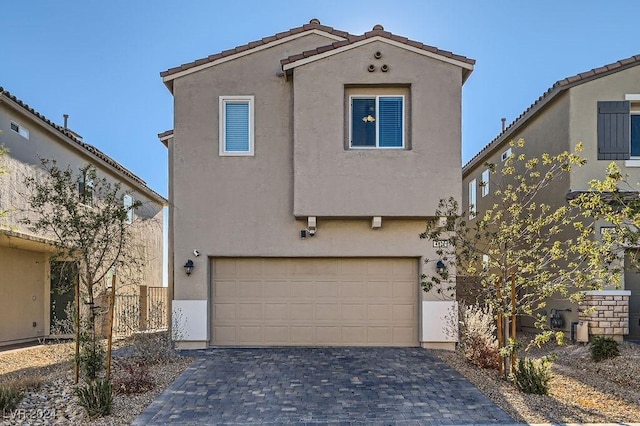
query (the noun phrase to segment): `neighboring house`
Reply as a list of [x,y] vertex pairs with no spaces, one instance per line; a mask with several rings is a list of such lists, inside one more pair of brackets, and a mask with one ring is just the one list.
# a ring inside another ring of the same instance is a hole
[[313,19],[311,23],[162,72],[162,79],[174,97],[174,129],[158,135],[169,150],[170,199],[169,252],[174,321],[181,347],[299,345],[316,346],[361,345],[453,347],[452,337],[445,334],[443,317],[454,302],[441,302],[435,294],[424,294],[419,285],[423,268],[435,268],[435,249],[419,237],[442,196],[460,193],[462,85],[473,70],[474,60],[392,34],[377,25],[370,32],[357,36],[328,27]]
[[[589,180],[604,178],[607,165],[615,160],[632,184],[640,183],[640,65],[640,56],[635,56],[558,81],[498,136],[463,167],[463,209],[484,211],[491,201],[487,196],[495,190],[494,185],[479,185],[488,180],[489,173],[485,164],[494,162],[499,168],[510,153],[523,152],[530,157],[548,153],[552,155],[565,151],[573,151],[580,141],[584,144],[583,156],[589,161],[585,166],[573,169],[568,179],[556,180],[545,194],[545,203],[562,206],[573,193],[590,190]],[[579,320],[588,322],[590,334],[612,336],[619,340],[624,337],[640,339],[640,275],[629,268],[628,258],[622,288],[588,292],[583,306],[577,306],[561,300],[550,300],[546,310],[557,309],[563,319],[561,330],[570,331],[571,324]],[[597,306],[598,310],[591,318],[579,313],[587,306]],[[509,147],[509,142],[522,138],[526,141],[524,148]],[[531,325],[523,318],[523,325]]]
[[[50,262],[54,249],[46,235],[36,235],[20,222],[24,210],[29,208],[24,181],[26,176],[44,176],[40,159],[56,160],[58,167],[78,170],[88,164],[94,165],[99,176],[104,176],[113,182],[119,182],[128,194],[123,196],[124,204],[142,201],[142,206],[134,210],[129,219],[134,227],[136,249],[141,250],[147,260],[137,278],[142,285],[162,286],[162,215],[166,200],[148,187],[141,179],[96,148],[82,141],[81,137],[66,127],[57,125],[11,94],[0,87],[0,143],[10,151],[0,159],[0,165],[7,173],[0,175],[0,211],[7,211],[6,217],[0,217],[0,346],[25,342],[48,336],[54,322],[65,318],[64,308],[73,298],[74,262]],[[137,288],[127,288],[128,292],[137,293]]]

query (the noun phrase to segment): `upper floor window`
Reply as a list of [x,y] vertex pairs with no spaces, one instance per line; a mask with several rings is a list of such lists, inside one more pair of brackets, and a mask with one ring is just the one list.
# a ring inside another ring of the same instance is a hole
[[219,101],[219,121],[220,125],[219,134],[219,154],[222,156],[250,156],[254,155],[254,107],[254,96],[220,96]]
[[477,183],[475,178],[473,180],[469,182],[469,219],[474,219],[476,216],[476,206],[477,200],[476,187]]
[[355,95],[350,97],[350,148],[405,148],[405,99],[403,95]]
[[640,95],[627,95],[625,101],[601,101],[597,103],[597,126],[598,160],[629,160],[631,157],[640,158]]
[[482,172],[481,181],[481,193],[482,197],[489,195],[490,191],[490,182],[489,184],[490,176],[490,171],[491,170],[487,169]]
[[29,130],[22,126],[12,121],[10,123],[11,130],[12,130],[17,133],[21,136],[27,139],[29,139],[30,133],[29,135]]
[[133,201],[134,201],[133,197],[129,194],[125,194],[123,197],[123,205],[127,211],[127,214],[125,222],[129,224],[133,223],[134,214],[133,207]]
[[94,186],[93,180],[85,174],[82,178],[81,182],[79,184],[79,190],[80,202],[85,205],[90,206],[94,206],[94,198],[93,194]]
[[502,153],[501,157],[501,161],[503,162],[505,161],[511,156],[512,152],[512,148],[508,148],[505,152]]

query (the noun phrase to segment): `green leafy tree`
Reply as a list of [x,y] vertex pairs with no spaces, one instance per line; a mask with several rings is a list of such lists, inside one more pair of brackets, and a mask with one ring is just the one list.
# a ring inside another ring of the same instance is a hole
[[[584,165],[586,160],[578,154],[582,148],[579,144],[575,153],[564,152],[555,156],[544,154],[539,158],[529,158],[524,154],[511,154],[500,171],[495,164],[486,164],[490,172],[489,208],[484,211],[462,212],[454,198],[441,199],[434,220],[428,221],[426,229],[421,238],[438,241],[448,241],[437,252],[438,256],[454,268],[455,274],[446,270],[423,276],[422,286],[425,291],[450,292],[456,287],[456,275],[470,278],[479,297],[490,306],[497,322],[499,346],[505,360],[500,369],[507,375],[509,367],[505,359],[511,356],[511,366],[516,362],[515,321],[516,316],[531,316],[541,332],[532,343],[539,344],[549,340],[554,333],[548,329],[546,316],[542,313],[549,297],[564,298],[578,303],[584,295],[584,290],[599,289],[606,285],[620,282],[620,270],[611,266],[617,239],[613,233],[597,239],[595,222],[615,214],[603,195],[604,189],[615,186],[620,177],[609,174],[600,186],[576,196],[568,202],[562,199],[550,204],[551,185],[560,179],[567,178],[572,169]],[[510,143],[515,151],[524,146],[524,140]],[[563,334],[559,332],[554,335],[561,343]],[[446,217],[446,225],[439,221],[439,217]],[[511,318],[511,327],[506,326]]]
[[51,240],[56,249],[55,259],[72,260],[77,264],[80,306],[76,307],[78,318],[76,335],[79,347],[79,360],[84,377],[89,381],[96,380],[104,367],[104,351],[99,341],[100,335],[97,329],[97,312],[99,308],[96,303],[98,289],[104,288],[105,280],[113,269],[135,271],[142,262],[137,253],[133,250],[131,225],[128,220],[129,211],[140,206],[140,201],[126,207],[123,202],[124,192],[119,183],[113,184],[97,174],[94,166],[88,165],[76,171],[58,167],[55,161],[42,160],[45,176],[30,176],[25,179],[30,211],[22,221],[30,230]]

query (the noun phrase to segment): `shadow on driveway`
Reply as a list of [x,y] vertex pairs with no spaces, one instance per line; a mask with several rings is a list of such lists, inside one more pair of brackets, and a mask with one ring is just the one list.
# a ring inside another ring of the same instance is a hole
[[516,422],[458,373],[427,350],[419,348],[292,348],[217,348],[188,352],[197,360],[136,419],[134,425],[165,424],[335,423],[414,424],[480,424],[512,423]]

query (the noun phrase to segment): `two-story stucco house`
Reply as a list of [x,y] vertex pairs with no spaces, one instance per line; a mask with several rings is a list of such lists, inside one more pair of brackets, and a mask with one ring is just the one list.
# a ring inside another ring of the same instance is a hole
[[[640,56],[636,56],[560,80],[549,89],[499,135],[463,167],[463,207],[483,212],[492,201],[489,196],[495,189],[491,184],[486,163],[502,164],[511,153],[524,152],[529,157],[575,150],[577,144],[581,141],[585,147],[581,154],[588,160],[585,166],[573,169],[568,178],[555,181],[545,194],[545,202],[554,205],[563,205],[572,194],[590,190],[590,180],[604,178],[606,166],[614,160],[633,185],[640,183],[640,65]],[[550,300],[547,307],[548,314],[555,308],[562,318],[561,330],[570,331],[571,326],[580,320],[587,324],[591,335],[608,335],[620,340],[624,337],[640,339],[640,276],[630,268],[628,259],[621,289],[610,288],[600,291],[588,292],[583,306],[576,306],[563,300]],[[597,306],[597,312],[590,316],[580,314],[586,306]],[[509,147],[509,141],[525,139],[524,148]],[[523,318],[523,325],[530,324]]]
[[[163,265],[163,208],[168,202],[150,188],[137,176],[93,146],[84,142],[81,137],[64,126],[55,124],[12,94],[0,87],[0,145],[8,149],[8,153],[0,158],[0,166],[5,173],[0,174],[0,210],[7,213],[0,218],[0,346],[32,341],[50,335],[53,321],[64,319],[66,303],[73,300],[74,261],[50,260],[55,251],[48,236],[33,233],[20,220],[29,206],[24,177],[44,176],[41,159],[56,160],[58,167],[78,170],[88,164],[94,165],[99,176],[121,184],[124,204],[132,205],[136,199],[143,204],[130,213],[128,220],[133,227],[136,247],[144,256],[145,262],[134,278],[139,285],[158,286],[162,285]],[[119,281],[117,287],[135,294],[136,288],[122,288],[126,283]],[[84,191],[87,195],[88,188],[78,188]]]
[[170,259],[174,322],[179,324],[177,336],[183,347],[297,345],[317,346],[362,345],[453,347],[452,338],[443,332],[442,319],[452,302],[436,302],[437,296],[421,292],[420,277],[424,268],[435,268],[435,250],[419,238],[427,217],[434,214],[440,196],[460,193],[461,135],[461,88],[473,69],[474,60],[392,34],[376,24],[372,31],[357,36],[325,26],[315,18],[309,23],[160,73],[174,100],[174,129],[158,136],[169,149],[170,199]]

